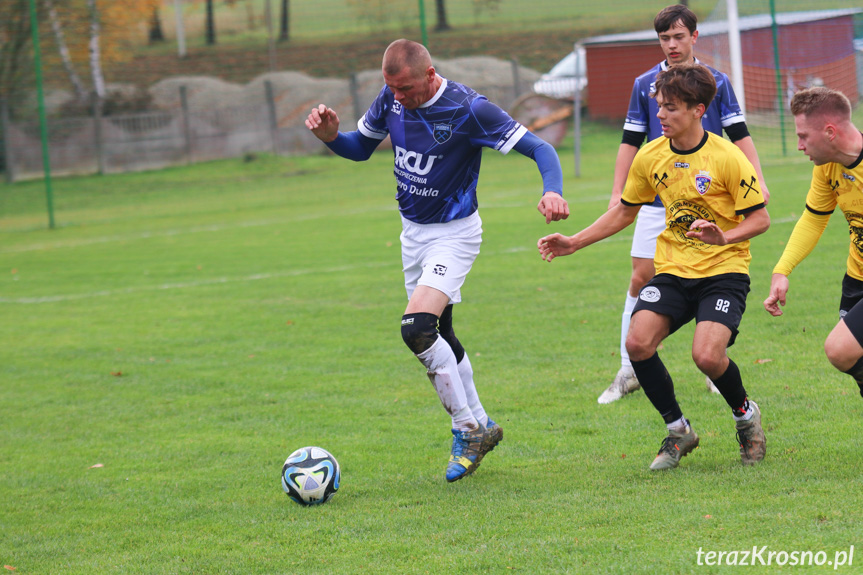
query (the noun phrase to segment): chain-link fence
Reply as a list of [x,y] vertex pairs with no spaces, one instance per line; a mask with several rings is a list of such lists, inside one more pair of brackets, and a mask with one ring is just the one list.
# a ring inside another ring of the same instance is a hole
[[[261,152],[290,155],[321,152],[325,147],[305,127],[303,122],[310,109],[319,102],[325,102],[338,111],[344,129],[352,129],[382,88],[382,76],[376,69],[353,74],[349,79],[314,78],[302,73],[286,72],[266,74],[246,85],[241,86],[210,78],[178,78],[165,80],[150,88],[158,110],[126,114],[103,115],[94,110],[86,117],[53,117],[48,125],[51,168],[53,174],[107,173],[159,168],[171,165],[235,157]],[[539,74],[516,63],[485,57],[469,57],[455,60],[435,60],[436,67],[442,75],[470,85],[503,107],[510,108],[519,96],[530,91]],[[43,169],[38,119],[31,118],[16,119],[5,99],[0,104],[7,181],[37,177]]]
[[[343,129],[351,129],[381,88],[380,57],[388,41],[400,36],[427,42],[439,72],[450,79],[466,83],[556,143],[570,127],[574,86],[587,87],[585,114],[617,122],[626,113],[625,103],[612,105],[615,97],[626,101],[633,77],[626,65],[636,53],[653,63],[661,58],[651,19],[668,2],[649,0],[620,0],[610,15],[607,5],[559,0],[536,0],[528,4],[511,0],[434,1],[430,0],[321,0],[311,1],[243,0],[215,4],[212,45],[206,41],[209,29],[204,4],[167,0],[161,6],[158,20],[164,43],[150,47],[125,63],[105,67],[110,96],[98,106],[69,105],[73,99],[59,62],[47,57],[48,150],[53,174],[102,173],[144,169],[264,152],[280,154],[318,153],[323,147],[302,125],[309,108],[322,101],[339,111]],[[812,20],[812,32],[787,40],[790,27],[773,31],[780,36],[773,44],[762,41],[772,33],[768,24],[742,54],[747,77],[757,77],[761,85],[749,96],[753,85],[739,91],[760,106],[749,122],[769,127],[782,121],[777,95],[805,83],[834,81],[816,73],[840,61],[842,89],[863,85],[863,40],[863,26],[856,0],[824,0],[818,10],[845,10],[842,22],[830,16]],[[8,180],[36,177],[42,174],[42,155],[32,74],[22,73],[20,82],[2,92],[0,163]],[[727,18],[726,0],[693,0],[689,3],[706,29],[695,54],[730,74],[726,45],[711,40],[706,28]],[[740,17],[768,18],[772,4],[779,14],[811,12],[805,0],[738,0]],[[632,43],[622,38],[619,45],[636,50],[621,60],[601,61],[590,55],[598,36],[640,33],[645,40]],[[589,57],[562,62],[551,77],[540,77],[572,51],[575,43],[585,43]],[[50,55],[58,48],[48,26],[43,27],[44,52]],[[831,45],[805,43],[815,38],[838,37]],[[767,130],[758,142],[782,138]],[[290,6],[286,35],[284,25],[284,7]],[[623,87],[610,89],[616,76]]]

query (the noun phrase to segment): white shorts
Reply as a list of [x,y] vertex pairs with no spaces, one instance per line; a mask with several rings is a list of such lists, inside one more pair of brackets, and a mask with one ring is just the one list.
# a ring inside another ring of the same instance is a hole
[[654,259],[656,250],[657,237],[666,227],[666,220],[665,222],[666,211],[664,207],[646,206],[642,206],[638,214],[631,249],[631,256],[635,258]]
[[441,224],[417,224],[402,217],[403,229],[400,237],[406,290],[409,300],[418,285],[428,286],[440,291],[448,296],[451,304],[461,302],[460,290],[480,250],[482,230],[482,222],[477,211],[468,217]]

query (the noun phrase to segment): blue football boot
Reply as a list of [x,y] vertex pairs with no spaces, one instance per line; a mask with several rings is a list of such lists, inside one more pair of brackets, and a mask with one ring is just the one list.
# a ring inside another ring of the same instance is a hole
[[482,457],[481,452],[484,438],[487,430],[481,425],[476,430],[468,431],[451,430],[454,436],[452,446],[451,454],[446,471],[446,480],[451,483],[473,473],[478,466]]

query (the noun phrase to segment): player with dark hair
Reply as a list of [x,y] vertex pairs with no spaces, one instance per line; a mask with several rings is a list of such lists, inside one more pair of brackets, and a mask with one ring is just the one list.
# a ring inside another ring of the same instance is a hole
[[634,221],[639,211],[661,196],[666,212],[666,226],[657,239],[656,274],[640,292],[626,340],[634,371],[646,394],[665,422],[669,432],[650,468],[654,470],[675,468],[683,457],[698,446],[699,440],[676,400],[673,383],[656,349],[664,339],[695,318],[696,324],[691,353],[696,366],[713,381],[731,409],[736,425],[742,463],[749,464],[762,460],[767,449],[758,406],[749,400],[736,364],[727,355],[726,348],[734,343],[749,291],[749,240],[767,230],[770,222],[754,167],[737,147],[703,128],[702,119],[716,91],[714,76],[705,66],[681,63],[657,74],[654,97],[664,138],[654,140],[640,150],[633,161],[620,202],[585,229],[570,237],[554,234],[539,239],[538,248],[545,261],[573,253],[624,229]]
[[491,148],[506,154],[512,149],[535,160],[542,177],[544,191],[537,207],[548,223],[567,218],[570,212],[562,194],[562,170],[555,150],[473,89],[438,76],[426,47],[404,39],[391,43],[383,57],[382,68],[385,85],[354,131],[340,133],[337,112],[322,104],[312,110],[305,122],[307,127],[336,154],[357,161],[367,160],[381,141],[389,135],[393,144],[396,193],[403,226],[401,238],[403,269],[409,302],[400,323],[403,340],[424,366],[444,408],[451,415],[453,439],[451,454],[446,471],[446,481],[455,481],[474,472],[484,456],[504,437],[501,427],[487,416],[477,394],[470,361],[453,329],[453,305],[461,300],[460,290],[481,246],[482,223],[477,210],[477,186],[483,147]]
[[863,394],[863,288],[863,200],[863,135],[852,122],[851,105],[847,97],[840,92],[824,87],[815,87],[796,93],[791,100],[791,111],[794,117],[799,149],[814,162],[813,174],[804,210],[791,235],[780,259],[774,268],[769,295],[764,302],[765,309],[774,316],[783,315],[779,305],[784,306],[789,288],[789,274],[814,248],[824,231],[832,214],[838,206],[848,222],[850,238],[846,270],[842,283],[839,311],[840,319],[827,338],[824,345],[827,358],[836,369],[852,376]]
[[[657,74],[677,64],[691,62],[699,63],[692,54],[698,37],[697,16],[684,5],[671,5],[659,12],[654,21],[654,27],[666,59],[635,79],[623,134],[615,165],[614,178],[609,210],[619,202],[632,161],[644,140],[652,141],[662,136],[662,128],[656,117],[657,103],[650,97]],[[652,205],[642,207],[637,219],[631,248],[632,272],[622,315],[620,344],[621,366],[611,385],[600,396],[597,401],[602,404],[610,403],[641,387],[633,371],[625,343],[632,310],[636,303],[639,291],[655,274],[654,259],[657,237],[665,226],[665,210],[658,196]],[[724,130],[729,139],[742,151],[755,168],[766,204],[769,195],[764,183],[757,151],[749,134],[742,111],[727,76],[723,73],[708,67],[716,81],[717,93],[701,120],[705,129],[720,136]],[[707,378],[707,384],[710,391],[718,392]]]

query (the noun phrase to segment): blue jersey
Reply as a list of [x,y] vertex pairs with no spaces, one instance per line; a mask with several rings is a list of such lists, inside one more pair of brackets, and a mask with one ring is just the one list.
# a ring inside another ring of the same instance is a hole
[[[658,109],[655,99],[649,96],[654,91],[656,77],[659,72],[668,68],[666,61],[664,61],[640,76],[635,80],[624,128],[629,131],[647,133],[647,140],[651,141],[663,135],[661,126],[656,116]],[[717,88],[716,95],[702,118],[702,124],[705,130],[722,136],[722,130],[733,124],[746,121],[728,78],[725,74],[709,66],[705,66],[713,73]]]
[[507,154],[528,131],[505,112],[469,87],[443,79],[441,86],[432,99],[416,109],[408,110],[395,101],[392,91],[385,86],[358,124],[359,132],[367,137],[382,140],[389,134],[394,150],[394,171],[397,187],[396,196],[401,214],[408,220],[421,224],[442,223],[466,217],[476,211],[478,206],[476,191],[480,168],[482,147],[488,147]]
[[[635,79],[628,111],[623,130],[647,134],[647,140],[651,141],[662,136],[661,126],[656,116],[658,112],[658,104],[650,95],[654,90],[656,76],[660,71],[668,69],[667,61],[663,61]],[[745,121],[744,116],[728,78],[724,73],[705,65],[713,73],[717,87],[716,95],[702,118],[702,124],[705,130],[721,136],[724,128]],[[658,206],[662,205],[658,197],[653,205]],[[703,64],[696,59],[696,63]]]

